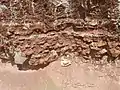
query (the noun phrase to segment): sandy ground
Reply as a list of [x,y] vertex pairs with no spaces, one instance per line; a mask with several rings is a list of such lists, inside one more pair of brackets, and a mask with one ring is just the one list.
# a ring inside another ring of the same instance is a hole
[[16,67],[13,67],[9,64],[1,64],[0,67],[0,90],[120,90],[120,71],[119,67],[112,66],[110,65],[106,65],[105,67],[97,66],[93,66],[92,64],[84,63],[78,63],[72,62],[72,64],[70,66],[66,67],[61,67],[60,62],[61,61],[58,61],[51,63],[49,66],[41,70],[41,69],[37,71],[33,70],[35,71],[27,70],[29,71],[18,71]]

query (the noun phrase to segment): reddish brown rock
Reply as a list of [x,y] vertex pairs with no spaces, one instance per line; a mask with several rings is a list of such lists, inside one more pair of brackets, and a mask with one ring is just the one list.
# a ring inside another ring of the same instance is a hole
[[89,48],[89,45],[85,43],[82,43],[81,41],[81,47],[87,49],[85,48]]
[[119,54],[120,56],[120,50],[118,50],[114,48],[112,48],[111,50],[110,48],[110,53],[111,53],[113,57],[118,57]]
[[90,54],[90,49],[89,48],[87,49],[83,49],[82,52],[83,55],[87,55]]
[[84,36],[83,41],[90,43],[93,41],[91,37],[87,38],[89,37],[85,37]]

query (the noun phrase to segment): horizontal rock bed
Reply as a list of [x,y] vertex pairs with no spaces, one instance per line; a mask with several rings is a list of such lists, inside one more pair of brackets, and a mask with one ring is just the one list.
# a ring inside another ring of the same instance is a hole
[[0,57],[3,61],[4,62],[11,62],[13,65],[16,64],[20,67],[35,68],[35,69],[38,68],[44,67],[50,63],[54,61],[59,59],[60,57],[65,56],[72,53],[74,56],[81,57],[84,62],[88,61],[97,63],[102,64],[104,64],[110,62],[114,62],[120,58],[120,36],[115,34],[113,35],[112,35],[108,32],[101,29],[97,29],[97,31],[95,27],[93,30],[87,30],[85,31],[78,28],[77,31],[74,29],[73,25],[67,26],[66,28],[57,30],[52,28],[48,29],[47,28],[43,23],[37,23],[39,24],[29,26],[31,27],[23,26],[2,26],[1,33],[0,51],[1,55]]

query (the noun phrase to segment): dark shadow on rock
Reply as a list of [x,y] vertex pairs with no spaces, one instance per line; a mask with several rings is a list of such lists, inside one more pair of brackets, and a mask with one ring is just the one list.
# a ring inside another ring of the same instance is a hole
[[2,63],[11,63],[12,66],[15,65],[14,58],[13,57],[5,58],[0,57]]
[[21,70],[25,71],[28,70],[39,70],[41,68],[42,69],[46,67],[51,63],[49,62],[48,62],[45,64],[32,65],[29,64],[29,59],[30,61],[31,57],[30,55],[27,60],[22,64],[17,64],[18,69]]
[[18,69],[21,70],[25,71],[28,70],[39,70],[40,68],[43,69],[49,65],[51,63],[46,63],[48,64],[44,64],[34,65],[30,65],[26,64],[28,65],[24,64],[17,64]]

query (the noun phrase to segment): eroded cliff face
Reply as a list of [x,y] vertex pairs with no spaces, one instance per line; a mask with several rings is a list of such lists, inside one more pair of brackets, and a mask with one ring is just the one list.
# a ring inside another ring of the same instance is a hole
[[[23,1],[16,0],[16,2],[9,1],[9,3],[4,4],[6,1],[2,4],[7,6],[11,5],[10,11],[9,9],[7,10],[11,12],[11,13],[5,15],[9,15],[7,17],[3,17],[3,19],[1,19],[0,36],[0,54],[1,52],[0,58],[1,58],[3,62],[10,62],[14,65],[17,64],[20,69],[36,69],[45,67],[47,65],[52,62],[56,60],[60,60],[62,56],[73,55],[72,58],[75,57],[81,57],[81,60],[85,62],[91,62],[97,64],[104,64],[110,62],[114,62],[120,59],[120,40],[119,31],[116,26],[117,11],[116,7],[115,9],[116,2],[111,0],[110,3],[106,3],[106,1],[104,0],[82,0],[81,2],[72,0],[68,0],[64,2],[64,0],[58,1],[60,0],[51,0],[45,1],[43,0]],[[104,8],[107,12],[103,12]],[[112,8],[109,6],[113,6]],[[100,11],[97,13],[95,12]],[[108,7],[105,6],[108,5]],[[3,13],[2,16],[4,16]],[[8,12],[3,12],[6,13]]]
[[[45,29],[44,24],[39,23],[38,26],[36,26],[37,24],[34,25],[34,27],[30,27],[30,29],[27,29],[25,26],[21,27],[13,27],[6,32],[5,34],[6,38],[5,38],[1,36],[1,52],[3,55],[3,59],[5,56],[7,60],[12,62],[14,64],[23,64],[23,67],[29,66],[29,68],[33,68],[38,67],[38,66],[43,67],[54,61],[59,59],[59,61],[62,56],[72,55],[71,54],[77,57],[82,57],[82,59],[85,63],[87,61],[95,63],[96,62],[100,64],[104,64],[108,62],[115,62],[115,60],[119,60],[120,56],[120,39],[119,35],[115,34],[113,35],[109,32],[102,29],[98,29],[96,30],[97,27],[93,27],[91,31],[90,29],[92,28],[87,28],[88,30],[84,29],[76,28],[73,26],[68,26],[64,29],[58,30],[51,30],[45,31]],[[9,29],[11,27],[10,25]],[[39,26],[42,25],[44,26]],[[2,40],[3,38],[3,42]]]

